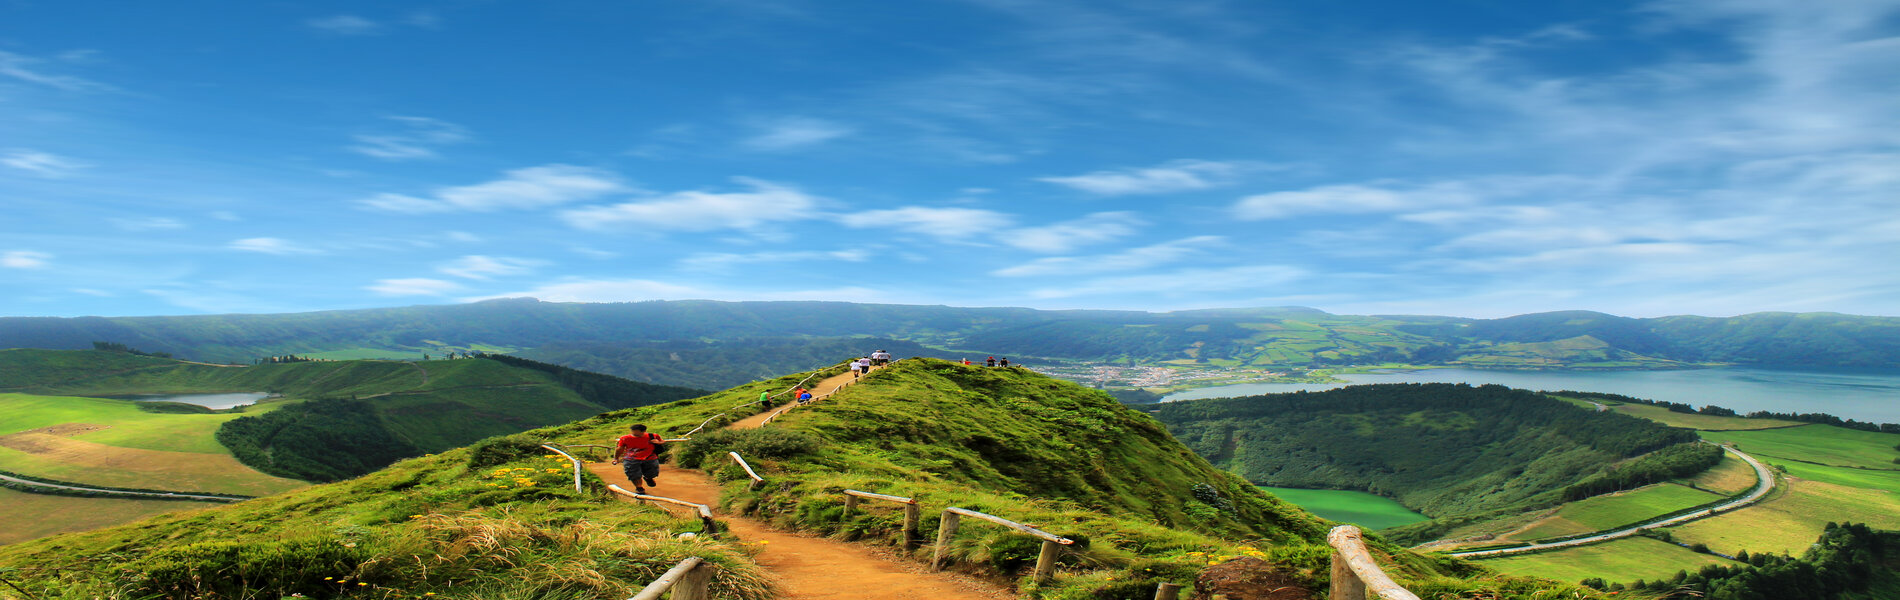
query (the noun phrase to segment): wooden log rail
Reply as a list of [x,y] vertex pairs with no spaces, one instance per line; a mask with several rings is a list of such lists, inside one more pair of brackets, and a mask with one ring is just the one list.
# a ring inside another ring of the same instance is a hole
[[729,451],[728,454],[745,472],[751,480],[747,487],[751,490],[756,490],[762,486],[765,480],[757,474],[743,458],[735,451]]
[[541,447],[554,452],[566,458],[572,463],[573,471],[573,482],[576,492],[583,492],[582,479],[582,461],[560,448],[551,445],[543,444]]
[[657,600],[669,589],[673,591],[672,600],[706,600],[710,598],[709,591],[712,569],[701,557],[691,557],[684,560],[644,588],[629,600]]
[[1058,552],[1061,546],[1073,544],[1073,540],[1054,535],[1033,527],[991,515],[956,507],[948,507],[943,511],[932,562],[931,570],[942,570],[946,563],[948,547],[960,524],[960,518],[965,516],[994,523],[1029,534],[1044,540],[1038,558],[1033,578],[1040,583],[1046,581],[1053,575]]
[[844,504],[844,516],[848,517],[857,506],[859,498],[888,501],[903,505],[904,516],[903,527],[903,546],[906,551],[913,550],[921,545],[921,535],[919,531],[920,519],[920,507],[917,501],[912,498],[888,495],[849,489],[841,491],[845,495]]
[[701,519],[705,535],[716,536],[718,531],[710,506],[671,498],[634,493],[621,488],[616,484],[609,484],[608,489],[615,493],[639,500],[666,503],[693,508]]
[[1341,525],[1329,531],[1328,540],[1333,550],[1331,557],[1331,577],[1330,600],[1367,600],[1369,590],[1373,597],[1382,600],[1420,600],[1417,596],[1399,585],[1387,576],[1372,558],[1363,540],[1363,535],[1358,527],[1350,525]]

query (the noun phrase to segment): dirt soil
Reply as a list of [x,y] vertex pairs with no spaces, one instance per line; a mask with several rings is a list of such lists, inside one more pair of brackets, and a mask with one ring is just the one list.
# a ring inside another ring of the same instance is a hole
[[1290,575],[1271,564],[1253,557],[1242,557],[1210,567],[1202,572],[1195,580],[1193,600],[1209,600],[1218,594],[1229,600],[1306,600],[1320,598],[1317,594],[1300,586]]

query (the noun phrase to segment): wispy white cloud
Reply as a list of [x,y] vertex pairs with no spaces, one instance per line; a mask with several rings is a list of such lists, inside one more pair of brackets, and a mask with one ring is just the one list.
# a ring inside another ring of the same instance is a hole
[[0,165],[28,172],[41,177],[50,178],[65,178],[89,166],[71,159],[45,152],[22,149],[14,149],[0,157]]
[[481,255],[467,255],[438,267],[439,272],[453,276],[470,279],[485,280],[498,276],[507,276],[527,274],[535,267],[545,263],[537,260],[506,257],[493,257]]
[[820,144],[856,133],[854,128],[835,122],[805,117],[787,117],[759,124],[760,133],[744,140],[741,145],[749,149],[761,151],[783,151]]
[[385,193],[356,201],[360,206],[374,210],[410,214],[424,214],[462,211],[485,212],[512,209],[534,209],[586,200],[627,189],[613,173],[598,169],[558,164],[508,170],[501,179],[477,184],[437,189],[427,197]]
[[385,29],[384,25],[376,21],[355,15],[343,14],[326,17],[306,19],[305,25],[311,28],[328,34],[352,36],[372,35],[382,33]]
[[352,151],[380,159],[397,161],[438,157],[437,149],[444,146],[465,142],[471,137],[467,129],[459,125],[432,118],[412,116],[391,116],[387,119],[398,123],[397,130],[373,134],[360,134],[353,136],[358,144],[347,148]]
[[395,279],[382,279],[364,289],[381,295],[392,296],[443,296],[465,289],[462,285],[452,281],[424,278],[399,278]]
[[791,187],[761,180],[741,177],[733,180],[751,191],[721,193],[698,191],[682,191],[647,200],[612,205],[575,208],[563,211],[560,217],[573,227],[589,230],[612,230],[633,228],[681,231],[708,231],[722,229],[750,229],[773,223],[813,218],[821,199]]
[[140,218],[116,218],[108,219],[113,225],[121,230],[135,232],[161,230],[181,229],[186,227],[185,223],[177,219],[164,217],[144,217]]
[[0,267],[19,269],[35,269],[44,267],[54,257],[50,254],[42,252],[23,250],[13,250],[0,253]]
[[[113,87],[102,83],[74,76],[48,73],[39,67],[53,61],[0,50],[0,75],[34,84],[71,92],[98,91],[112,91]],[[83,62],[85,59],[77,60],[68,59],[67,62]]]
[[1226,239],[1220,236],[1197,236],[1131,249],[1111,254],[1081,257],[1048,257],[993,271],[993,275],[1008,277],[1066,276],[1135,271],[1180,261],[1201,253],[1207,248],[1223,244]]
[[1599,190],[1600,185],[1582,178],[1555,175],[1551,176],[1496,176],[1440,181],[1419,184],[1385,181],[1320,186],[1299,190],[1266,193],[1241,198],[1232,208],[1235,217],[1245,220],[1265,220],[1312,214],[1406,213],[1420,215],[1420,219],[1444,219],[1449,217],[1442,209],[1471,206],[1556,191],[1570,197]]
[[1181,159],[1153,167],[1097,171],[1077,176],[1043,177],[1037,181],[1057,184],[1100,195],[1158,194],[1202,190],[1231,184],[1244,173],[1278,167],[1261,163],[1245,161],[1216,161]]
[[294,243],[284,239],[269,237],[257,237],[234,240],[228,244],[228,248],[245,251],[277,255],[312,254],[321,253],[319,249]]
[[931,207],[913,206],[900,208],[852,212],[838,216],[839,222],[849,227],[858,228],[885,227],[922,234],[950,241],[973,241],[980,238],[985,239],[1014,223],[1014,217],[991,210],[956,207]]
[[876,249],[861,249],[857,250],[813,251],[783,251],[744,253],[697,253],[682,259],[678,265],[683,269],[701,271],[723,271],[733,267],[752,264],[821,261],[836,261],[861,262],[871,258],[870,253]]
[[642,279],[600,279],[572,278],[539,286],[523,291],[463,299],[469,301],[514,297],[530,297],[553,302],[626,302],[650,300],[678,300],[701,299],[736,301],[759,300],[835,300],[844,299],[857,302],[878,302],[892,300],[888,294],[869,288],[855,287],[803,290],[741,290],[673,283]]
[[1110,241],[1136,234],[1147,223],[1133,212],[1103,212],[1089,215],[1079,219],[1040,227],[1017,228],[998,233],[997,240],[1003,244],[1035,252],[1050,253],[1066,252],[1079,247]]
[[1243,291],[1250,293],[1273,293],[1274,287],[1286,284],[1306,276],[1306,271],[1296,267],[1277,265],[1249,265],[1221,268],[1199,269],[1186,269],[1167,273],[1100,278],[1073,285],[1042,288],[1032,291],[1030,296],[1043,299],[1065,298],[1082,296],[1109,295],[1126,298],[1132,295],[1157,295],[1175,297],[1207,293]]

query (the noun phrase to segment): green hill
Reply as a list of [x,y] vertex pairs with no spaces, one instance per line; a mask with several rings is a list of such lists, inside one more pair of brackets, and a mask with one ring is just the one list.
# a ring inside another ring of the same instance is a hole
[[[1463,521],[1562,503],[1571,489],[1603,492],[1652,482],[1614,478],[1609,468],[1629,458],[1697,442],[1695,434],[1626,415],[1588,410],[1536,393],[1492,385],[1474,387],[1462,384],[1381,384],[1314,392],[1165,403],[1154,414],[1183,442],[1212,461],[1258,484],[1284,487],[1361,490],[1393,498],[1435,520],[1390,531],[1394,538],[1417,543]],[[1695,449],[1687,447],[1657,456],[1669,460]]]
[[[934,360],[906,360],[824,401],[787,414],[769,429],[703,433],[674,451],[678,463],[701,466],[726,483],[721,510],[868,544],[889,544],[899,536],[892,516],[874,510],[842,515],[838,491],[845,487],[912,496],[926,506],[924,529],[934,528],[936,510],[955,505],[1022,521],[1080,541],[1052,583],[1019,587],[1026,598],[1151,598],[1157,581],[1187,582],[1208,565],[1248,556],[1313,589],[1323,589],[1328,551],[1322,539],[1327,524],[1208,464],[1171,438],[1151,416],[1124,408],[1104,394],[1021,370],[983,369]],[[745,540],[673,537],[699,527],[654,507],[613,501],[592,481],[584,494],[561,486],[566,472],[538,443],[603,443],[637,421],[674,436],[711,419],[710,428],[750,414],[759,391],[784,389],[806,377],[797,374],[674,403],[621,410],[398,463],[360,478],[194,513],[163,516],[127,526],[0,547],[0,568],[38,598],[125,597],[278,597],[270,594],[339,598],[624,598],[685,555],[705,556],[720,567],[713,578],[717,597],[750,600],[771,597],[760,570],[743,553]],[[1592,597],[1587,591],[1547,581],[1488,576],[1466,563],[1420,556],[1374,540],[1394,576],[1422,595],[1495,598]],[[968,528],[951,552],[960,570],[1014,579],[1036,547],[997,528]],[[743,452],[772,484],[751,492],[723,452]]]
[[7,392],[68,396],[237,392],[268,392],[286,397],[274,410],[225,422],[216,437],[244,463],[272,475],[325,482],[363,474],[401,458],[458,447],[483,438],[581,418],[610,410],[670,401],[702,394],[701,390],[645,384],[518,359],[468,359],[415,362],[367,361],[307,361],[236,367],[211,365],[109,352],[15,349],[0,351],[0,373],[7,374]]

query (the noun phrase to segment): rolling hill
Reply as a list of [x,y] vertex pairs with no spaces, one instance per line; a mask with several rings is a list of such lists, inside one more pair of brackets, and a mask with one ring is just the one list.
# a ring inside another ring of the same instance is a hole
[[[1148,598],[1159,581],[1186,582],[1213,564],[1248,560],[1310,589],[1323,589],[1329,550],[1321,539],[1327,524],[1209,464],[1170,437],[1159,422],[1100,393],[1019,369],[988,369],[926,359],[902,361],[819,403],[792,412],[768,429],[703,433],[676,450],[678,460],[727,481],[719,511],[876,545],[896,540],[897,522],[882,514],[845,515],[837,509],[842,487],[913,496],[926,507],[923,529],[935,528],[937,511],[950,504],[1038,525],[1075,540],[1054,580],[1043,585],[1016,578],[1036,546],[1002,528],[975,529],[952,548],[958,570],[1019,583],[1018,593],[1029,598]],[[624,598],[685,556],[701,556],[717,565],[712,581],[718,597],[751,600],[773,597],[767,573],[748,558],[744,539],[675,536],[699,524],[671,517],[658,507],[613,501],[591,477],[584,492],[563,485],[568,472],[537,445],[601,443],[637,421],[674,436],[710,419],[712,428],[759,410],[747,402],[805,379],[802,373],[667,404],[625,409],[405,461],[362,477],[208,510],[159,517],[121,527],[0,547],[0,570],[39,599],[130,596],[230,598],[297,594],[337,598]],[[1588,590],[1548,581],[1492,576],[1463,563],[1419,555],[1373,540],[1386,568],[1420,593],[1510,598],[1593,596]],[[722,453],[742,451],[772,484],[750,491]],[[889,547],[887,551],[912,561],[929,553]]]

